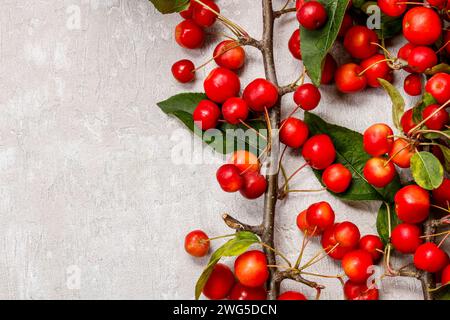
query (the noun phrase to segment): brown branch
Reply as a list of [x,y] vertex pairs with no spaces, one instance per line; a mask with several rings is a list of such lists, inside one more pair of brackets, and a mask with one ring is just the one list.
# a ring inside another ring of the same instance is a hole
[[292,84],[288,85],[279,87],[279,92],[280,96],[283,96],[289,93],[295,92],[298,87],[298,85]]
[[[433,294],[429,290],[435,287],[436,285],[433,274],[428,272],[422,272],[420,277],[420,281],[421,281],[424,300],[433,300]],[[432,236],[435,232],[436,228],[433,225],[433,221],[431,213],[429,217],[427,220],[424,224],[424,235],[427,236],[425,240],[430,242],[434,241]]]
[[285,14],[290,13],[296,12],[297,11],[295,7],[291,7],[293,8],[287,8],[280,10],[274,12],[274,18],[278,18]]
[[252,232],[260,236],[262,236],[263,232],[263,228],[260,224],[260,226],[251,226],[243,223],[229,215],[225,213],[225,214],[221,215],[226,225],[232,229],[236,230],[237,231],[247,231]]

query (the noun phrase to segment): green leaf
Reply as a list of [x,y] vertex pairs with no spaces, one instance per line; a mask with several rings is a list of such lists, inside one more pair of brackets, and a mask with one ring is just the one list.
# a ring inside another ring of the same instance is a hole
[[190,3],[190,0],[149,0],[155,7],[157,10],[164,14],[179,12],[180,12],[188,8]]
[[[346,128],[328,123],[323,120],[319,117],[309,112],[305,112],[305,121],[308,125],[312,135],[321,134],[328,134],[333,141],[337,152],[336,162],[345,165],[352,173],[352,183],[346,192],[334,195],[342,199],[349,200],[379,200],[392,202],[396,192],[401,188],[401,185],[398,176],[389,185],[384,188],[376,188],[369,184],[365,179],[362,172],[366,162],[371,158],[364,150],[363,145],[363,138],[361,134]],[[314,170],[317,179],[322,183],[321,175],[322,171]]]
[[400,122],[403,114],[404,113],[405,103],[403,98],[397,89],[389,82],[383,79],[379,78],[378,80],[379,82],[388,94],[390,96],[392,103],[392,112],[393,122],[396,127],[400,130],[402,130],[402,127]]
[[342,23],[344,15],[346,11],[349,0],[335,0],[333,1],[319,0],[324,6],[328,14],[328,20],[324,27],[317,30],[308,30],[302,27],[301,28],[301,49],[303,62],[308,74],[315,86],[320,86],[324,58],[331,48],[336,39]]
[[448,147],[441,145],[439,145],[440,148],[444,155],[445,161],[445,167],[447,172],[450,172],[450,149]]
[[411,159],[411,172],[413,177],[417,184],[423,188],[428,190],[432,190],[438,188],[442,184],[444,177],[444,170],[440,162],[432,153],[424,151],[414,153]]
[[[189,130],[193,132],[217,152],[224,154],[240,149],[244,149],[250,151],[255,154],[259,155],[266,146],[266,141],[257,135],[255,131],[250,130],[243,125],[232,125],[222,122],[218,125],[217,130],[210,130],[203,132],[195,126],[192,115],[199,102],[207,98],[205,94],[201,93],[181,93],[157,104],[162,111],[179,119]],[[246,121],[250,126],[259,131],[263,136],[267,136],[265,122],[261,120]]]
[[255,234],[251,232],[242,231],[235,234],[234,238],[230,240],[223,245],[214,252],[211,257],[207,266],[202,273],[199,278],[196,284],[195,291],[195,298],[199,299],[204,287],[208,280],[215,266],[220,260],[223,257],[233,256],[237,256],[245,252],[252,245],[259,242],[259,238]]
[[[396,214],[394,204],[383,203],[379,209],[377,217],[376,225],[377,227],[377,231],[381,239],[385,245],[389,243],[390,239],[389,235],[396,226],[401,223]],[[389,213],[388,210],[388,205],[389,207]],[[390,224],[389,221],[389,216],[390,218]]]
[[442,64],[435,65],[434,67],[430,68],[425,71],[425,74],[429,75],[433,75],[437,73],[446,73],[450,74],[450,65],[449,65],[445,63],[440,63]]

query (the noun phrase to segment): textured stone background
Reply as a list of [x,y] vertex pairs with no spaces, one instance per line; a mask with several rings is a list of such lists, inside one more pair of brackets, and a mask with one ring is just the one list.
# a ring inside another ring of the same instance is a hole
[[[183,87],[174,82],[170,74],[170,66],[178,59],[189,57],[199,64],[209,57],[217,39],[212,38],[202,50],[188,52],[177,46],[173,39],[173,28],[180,19],[178,15],[162,17],[144,0],[65,0],[2,0],[0,6],[1,27],[0,35],[0,298],[13,299],[101,299],[105,298],[148,299],[192,298],[194,285],[206,260],[193,260],[183,252],[183,237],[190,230],[201,227],[211,235],[230,233],[221,222],[220,214],[226,211],[245,221],[259,223],[262,201],[249,202],[236,195],[222,194],[214,180],[215,171],[221,159],[208,153],[205,158],[217,164],[172,163],[172,150],[179,142],[181,130],[185,141],[190,141],[181,124],[160,112],[155,103],[181,91],[201,91],[201,81]],[[301,237],[295,226],[296,214],[313,202],[324,199],[332,202],[339,220],[349,219],[358,224],[363,233],[374,233],[375,213],[380,203],[344,203],[322,193],[302,196],[296,195],[279,205],[276,242],[283,252],[295,260]],[[390,122],[390,103],[382,90],[370,90],[358,95],[347,96],[336,94],[334,87],[322,88],[323,100],[316,112],[328,120],[361,131],[373,122]],[[289,56],[286,43],[295,26],[293,17],[277,21],[276,58],[281,83],[289,83],[297,77],[301,66]],[[219,0],[223,13],[235,20],[257,37],[261,34],[260,1]],[[387,279],[382,294],[383,299],[421,298],[419,283],[407,279]],[[241,74],[243,84],[263,73],[258,53],[248,48],[249,61]],[[298,188],[318,188],[318,183],[308,170],[294,181]],[[322,298],[342,299],[337,280],[320,281],[328,286]],[[326,258],[313,270],[328,274],[340,273],[338,265]],[[287,163],[288,171],[295,168],[303,161],[297,156],[290,156]],[[286,282],[283,287],[297,288],[311,298],[315,295],[310,289]],[[308,249],[309,257],[321,247],[315,241]],[[212,64],[198,74],[201,79],[212,68]],[[291,98],[287,96],[284,108],[292,108]],[[281,7],[285,0],[276,0],[275,4]]]

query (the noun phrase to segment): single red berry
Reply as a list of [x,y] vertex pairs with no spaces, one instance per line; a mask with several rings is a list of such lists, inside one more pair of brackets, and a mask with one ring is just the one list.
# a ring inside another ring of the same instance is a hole
[[301,293],[293,291],[288,291],[278,296],[277,300],[307,300],[307,298]]
[[331,191],[335,193],[342,193],[346,191],[349,187],[352,181],[352,175],[350,171],[344,165],[340,164],[333,164],[326,168],[322,175],[322,181],[327,188]]
[[340,224],[334,224],[326,229],[323,233],[321,240],[321,244],[323,248],[332,259],[337,260],[341,260],[346,254],[354,249],[355,248],[347,247],[343,247],[339,245],[334,236],[334,233],[335,227]]
[[236,192],[240,190],[244,184],[244,180],[240,173],[239,169],[235,166],[231,164],[225,164],[218,169],[216,176],[218,182],[222,189],[226,192]]
[[247,287],[239,283],[236,283],[231,292],[229,298],[231,300],[249,301],[256,300],[266,300],[267,298],[267,292],[265,288],[263,287],[258,287],[254,288],[250,287]]
[[298,10],[297,15],[298,20],[301,25],[306,29],[313,30],[321,28],[326,22],[328,18],[328,15],[324,7],[320,2],[313,0],[307,2]]
[[226,100],[222,107],[222,113],[225,120],[227,122],[234,125],[238,124],[247,119],[249,113],[249,109],[247,104],[242,98],[233,97]]
[[430,197],[428,192],[422,188],[416,185],[408,185],[399,190],[396,194],[394,199],[395,203],[395,210],[397,214],[398,218],[404,222],[414,224],[419,223],[423,221],[429,216],[430,208]]
[[392,231],[391,238],[391,242],[394,248],[399,252],[405,254],[411,254],[415,252],[418,247],[422,244],[421,233],[422,235],[421,229],[417,225],[405,223],[403,223],[396,226]]
[[215,300],[220,300],[226,298],[229,294],[235,282],[235,279],[233,274],[229,267],[223,264],[218,263],[214,268],[203,289],[203,293],[208,299]]
[[206,233],[200,230],[195,230],[186,235],[185,240],[185,251],[192,256],[197,257],[204,257],[208,252],[210,247],[210,243],[209,238]]
[[248,151],[244,150],[239,150],[234,152],[230,158],[229,162],[237,167],[241,173],[254,172],[259,172],[260,167],[260,163],[257,156],[254,154]]
[[216,63],[221,67],[232,70],[238,70],[244,65],[246,57],[245,50],[240,45],[237,41],[231,40],[225,40],[218,44],[214,51],[213,56]]
[[320,234],[320,232],[316,229],[318,228],[311,227],[308,223],[306,218],[307,212],[307,210],[303,210],[303,211],[299,213],[296,220],[297,226],[301,232],[302,231],[305,235],[310,236],[315,236]]
[[269,277],[269,273],[268,269],[266,256],[263,252],[255,250],[251,250],[253,251],[248,251],[240,255],[236,260],[234,266],[235,273],[236,277],[240,283],[248,287],[254,288],[263,286]]
[[307,209],[306,220],[308,224],[311,228],[316,228],[319,232],[323,231],[334,224],[335,214],[332,208],[328,202],[322,201],[323,202],[314,203]]
[[364,176],[368,183],[378,188],[383,188],[393,181],[396,175],[395,165],[391,162],[388,162],[385,158],[379,157],[375,157],[368,160],[363,168],[363,172]]
[[291,36],[289,40],[288,45],[289,50],[294,58],[300,60],[302,59],[301,53],[300,38],[300,30],[298,29],[296,29]]
[[325,84],[323,85],[329,84],[333,81],[337,68],[337,63],[331,54],[327,54],[325,58],[321,79],[321,84]]
[[354,63],[349,63],[343,65],[338,68],[335,74],[335,80],[337,88],[340,92],[345,93],[352,93],[360,91],[367,87],[367,77],[361,72],[363,71],[362,67]]
[[188,49],[195,49],[200,47],[203,43],[205,38],[205,34],[202,28],[197,25],[196,23],[189,19],[183,21],[179,24],[177,26],[175,30],[175,38],[177,43],[181,46]]
[[391,17],[398,17],[402,15],[406,10],[407,8],[407,4],[402,0],[378,0],[378,5],[383,13]]
[[417,125],[414,121],[413,118],[413,109],[408,109],[403,115],[401,119],[401,124],[403,131],[406,135]]
[[244,179],[244,183],[240,191],[240,192],[245,198],[250,199],[256,199],[263,195],[267,188],[267,182],[265,177],[257,172],[250,171],[242,175]]
[[363,142],[364,150],[369,154],[373,156],[379,156],[383,155],[387,153],[391,150],[394,141],[393,134],[393,130],[387,125],[382,123],[378,123],[371,126],[364,132],[363,138]]
[[449,260],[447,253],[443,250],[439,248],[436,244],[431,242],[427,242],[419,246],[416,251],[414,255],[414,264],[417,269],[426,271],[432,273],[438,272],[444,268],[448,264]]
[[191,81],[195,78],[195,67],[192,61],[185,59],[177,62],[173,65],[171,70],[174,77],[177,80],[181,83],[187,83]]
[[243,98],[247,103],[252,110],[256,112],[263,112],[265,108],[269,109],[273,107],[277,102],[279,98],[278,89],[270,81],[263,79],[256,79],[249,84],[245,89],[243,93]]
[[200,26],[204,27],[208,27],[212,26],[215,22],[217,18],[217,14],[210,10],[209,8],[220,14],[220,9],[214,1],[210,0],[201,0],[206,6],[202,4],[195,2],[193,9],[193,14],[192,16],[194,21]]
[[445,177],[442,183],[438,188],[433,190],[432,193],[433,199],[435,203],[444,208],[446,208],[450,206],[450,179],[446,178]]
[[410,74],[405,78],[404,83],[404,90],[408,95],[413,96],[418,96],[422,94],[422,89],[423,85],[422,80],[422,75],[418,74]]
[[434,130],[441,130],[445,127],[448,122],[449,118],[449,115],[445,108],[441,108],[441,110],[439,105],[435,104],[427,106],[422,113],[422,117],[425,121],[426,118],[425,124],[429,129]]
[[185,19],[191,19],[193,14],[193,7],[195,4],[196,3],[192,0],[191,0],[189,5],[188,8],[180,12],[180,16]]
[[307,83],[302,85],[298,87],[294,94],[294,99],[295,103],[303,109],[309,111],[315,109],[318,105],[321,99],[321,95],[319,89],[311,83]]
[[344,45],[345,49],[349,52],[352,57],[359,59],[366,59],[374,55],[377,51],[377,46],[372,43],[378,43],[378,37],[376,33],[372,30],[364,26],[352,26],[347,32],[344,39]]
[[237,75],[233,72],[227,69],[219,67],[212,70],[204,82],[204,88],[205,92],[209,99],[215,102],[219,103],[223,103],[228,99],[232,97],[238,96],[240,89],[241,84],[239,79]]
[[366,284],[356,283],[355,283],[350,280],[347,280],[344,286],[344,293],[347,300],[363,300],[361,301],[370,300],[378,300],[379,298],[379,293],[378,289],[373,286],[369,289]]
[[[399,49],[398,54],[398,58],[402,59],[405,64],[407,64],[408,58],[411,52],[416,46],[410,43],[407,43]],[[406,66],[403,69],[408,72],[413,73],[414,71],[410,68]]]
[[218,123],[220,116],[220,110],[218,106],[214,102],[207,100],[202,100],[197,106],[193,113],[193,119],[196,126],[203,130],[208,130],[216,127]]
[[354,223],[347,221],[339,223],[335,226],[334,231],[334,237],[339,245],[340,246],[350,248],[354,248],[358,245],[360,238],[360,232],[358,227]]
[[352,282],[359,283],[364,283],[372,273],[369,268],[373,266],[373,260],[371,255],[367,252],[363,250],[356,250],[348,253],[343,257],[342,262],[342,266],[345,273]]
[[279,133],[280,141],[284,144],[292,148],[300,148],[305,142],[308,138],[309,134],[309,129],[307,125],[301,120],[294,117],[289,117],[281,122],[280,127],[281,128]]
[[441,277],[441,283],[442,285],[446,285],[450,283],[450,264],[443,269]]
[[440,9],[443,9],[445,7],[447,0],[427,0],[428,3],[432,6],[436,7]]
[[336,157],[336,151],[333,143],[331,139],[328,135],[324,134],[319,134],[312,137],[308,139],[304,145],[302,150],[302,154],[306,162],[308,162],[311,167],[318,170],[322,170],[326,168],[331,165],[334,161]]
[[415,45],[432,45],[438,40],[441,35],[442,25],[439,15],[432,9],[421,6],[410,9],[403,18],[402,27],[403,25],[403,35],[408,41]]
[[393,82],[393,75],[392,70],[389,66],[385,60],[385,56],[382,54],[376,54],[366,59],[361,62],[361,68],[363,68],[365,77],[366,77],[368,85],[376,88],[382,85],[378,82],[378,78],[384,79],[389,82]]
[[305,1],[306,0],[296,0],[296,9],[297,11],[300,10],[303,5],[304,5]]
[[400,138],[395,140],[393,146],[391,150],[388,154],[389,158],[391,158],[391,161],[401,168],[409,168],[410,166],[410,161],[415,152],[414,148],[412,147],[408,141],[402,138]]
[[442,73],[437,73],[428,80],[425,87],[426,91],[432,95],[436,99],[439,104],[443,104],[447,102],[450,98],[450,74]]
[[438,63],[438,59],[436,54],[431,48],[424,46],[418,46],[412,50],[408,58],[408,65],[414,72],[421,73],[425,72],[428,68],[432,68],[434,66]]
[[341,27],[338,34],[339,37],[344,37],[347,32],[353,25],[353,20],[350,14],[346,13],[345,13]]
[[382,241],[379,236],[373,235],[365,235],[360,239],[359,244],[359,249],[363,250],[371,254],[373,261],[376,262],[381,258],[383,249],[384,249],[384,245]]

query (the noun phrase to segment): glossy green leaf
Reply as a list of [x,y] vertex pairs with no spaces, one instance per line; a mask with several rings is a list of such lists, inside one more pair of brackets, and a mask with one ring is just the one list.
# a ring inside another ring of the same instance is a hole
[[444,170],[440,162],[432,153],[424,151],[414,153],[411,159],[411,172],[413,177],[417,184],[423,188],[428,190],[432,190],[438,188],[442,184],[444,177]]
[[388,94],[392,102],[392,116],[394,125],[400,130],[402,130],[402,127],[400,123],[402,115],[403,115],[405,106],[405,102],[402,96],[396,88],[389,82],[383,79],[379,78],[378,80],[379,82]]
[[303,62],[308,74],[312,81],[316,86],[320,86],[321,82],[322,71],[324,58],[331,48],[336,39],[342,23],[344,15],[348,6],[349,0],[336,0],[332,1],[322,0],[318,0],[323,4],[327,11],[328,15],[328,20],[324,27],[317,30],[308,30],[302,27],[301,28],[301,49]]
[[[266,140],[258,136],[255,131],[250,130],[243,125],[232,125],[222,122],[218,125],[217,130],[210,130],[203,132],[196,127],[193,120],[192,115],[196,107],[200,101],[206,99],[206,95],[202,93],[181,93],[166,100],[158,103],[158,105],[162,111],[179,119],[189,130],[193,132],[217,152],[224,154],[229,153],[235,150],[242,149],[248,150],[255,154],[260,154],[266,145]],[[253,120],[246,122],[252,127],[260,132],[263,136],[267,136],[265,121]]]
[[245,252],[252,245],[259,242],[259,238],[255,234],[251,232],[241,231],[243,232],[237,232],[234,237],[219,248],[212,254],[208,264],[200,276],[196,284],[195,291],[195,298],[199,299],[204,287],[208,280],[215,266],[220,260],[222,257],[231,256],[237,256]]
[[445,63],[441,63],[425,71],[425,74],[429,75],[433,75],[437,73],[446,73],[450,74],[450,65],[449,65]]
[[[345,165],[352,173],[352,183],[346,192],[334,195],[342,199],[351,200],[379,200],[392,202],[396,192],[402,187],[397,176],[389,185],[384,188],[376,188],[369,184],[365,179],[362,172],[366,162],[371,158],[364,150],[363,145],[363,139],[361,134],[346,128],[325,122],[323,119],[309,112],[305,112],[305,121],[308,125],[312,135],[321,134],[326,134],[330,136],[334,143],[337,153],[336,162]],[[321,175],[322,171],[314,170],[317,179],[322,183]]]
[[155,7],[157,10],[164,14],[179,12],[180,12],[188,8],[190,3],[190,0],[149,0]]
[[[385,245],[389,243],[390,239],[389,235],[396,226],[401,223],[397,216],[395,212],[394,204],[383,203],[379,209],[376,223],[377,231],[381,239]],[[389,211],[387,210],[389,205]],[[390,216],[390,222],[388,221]]]

